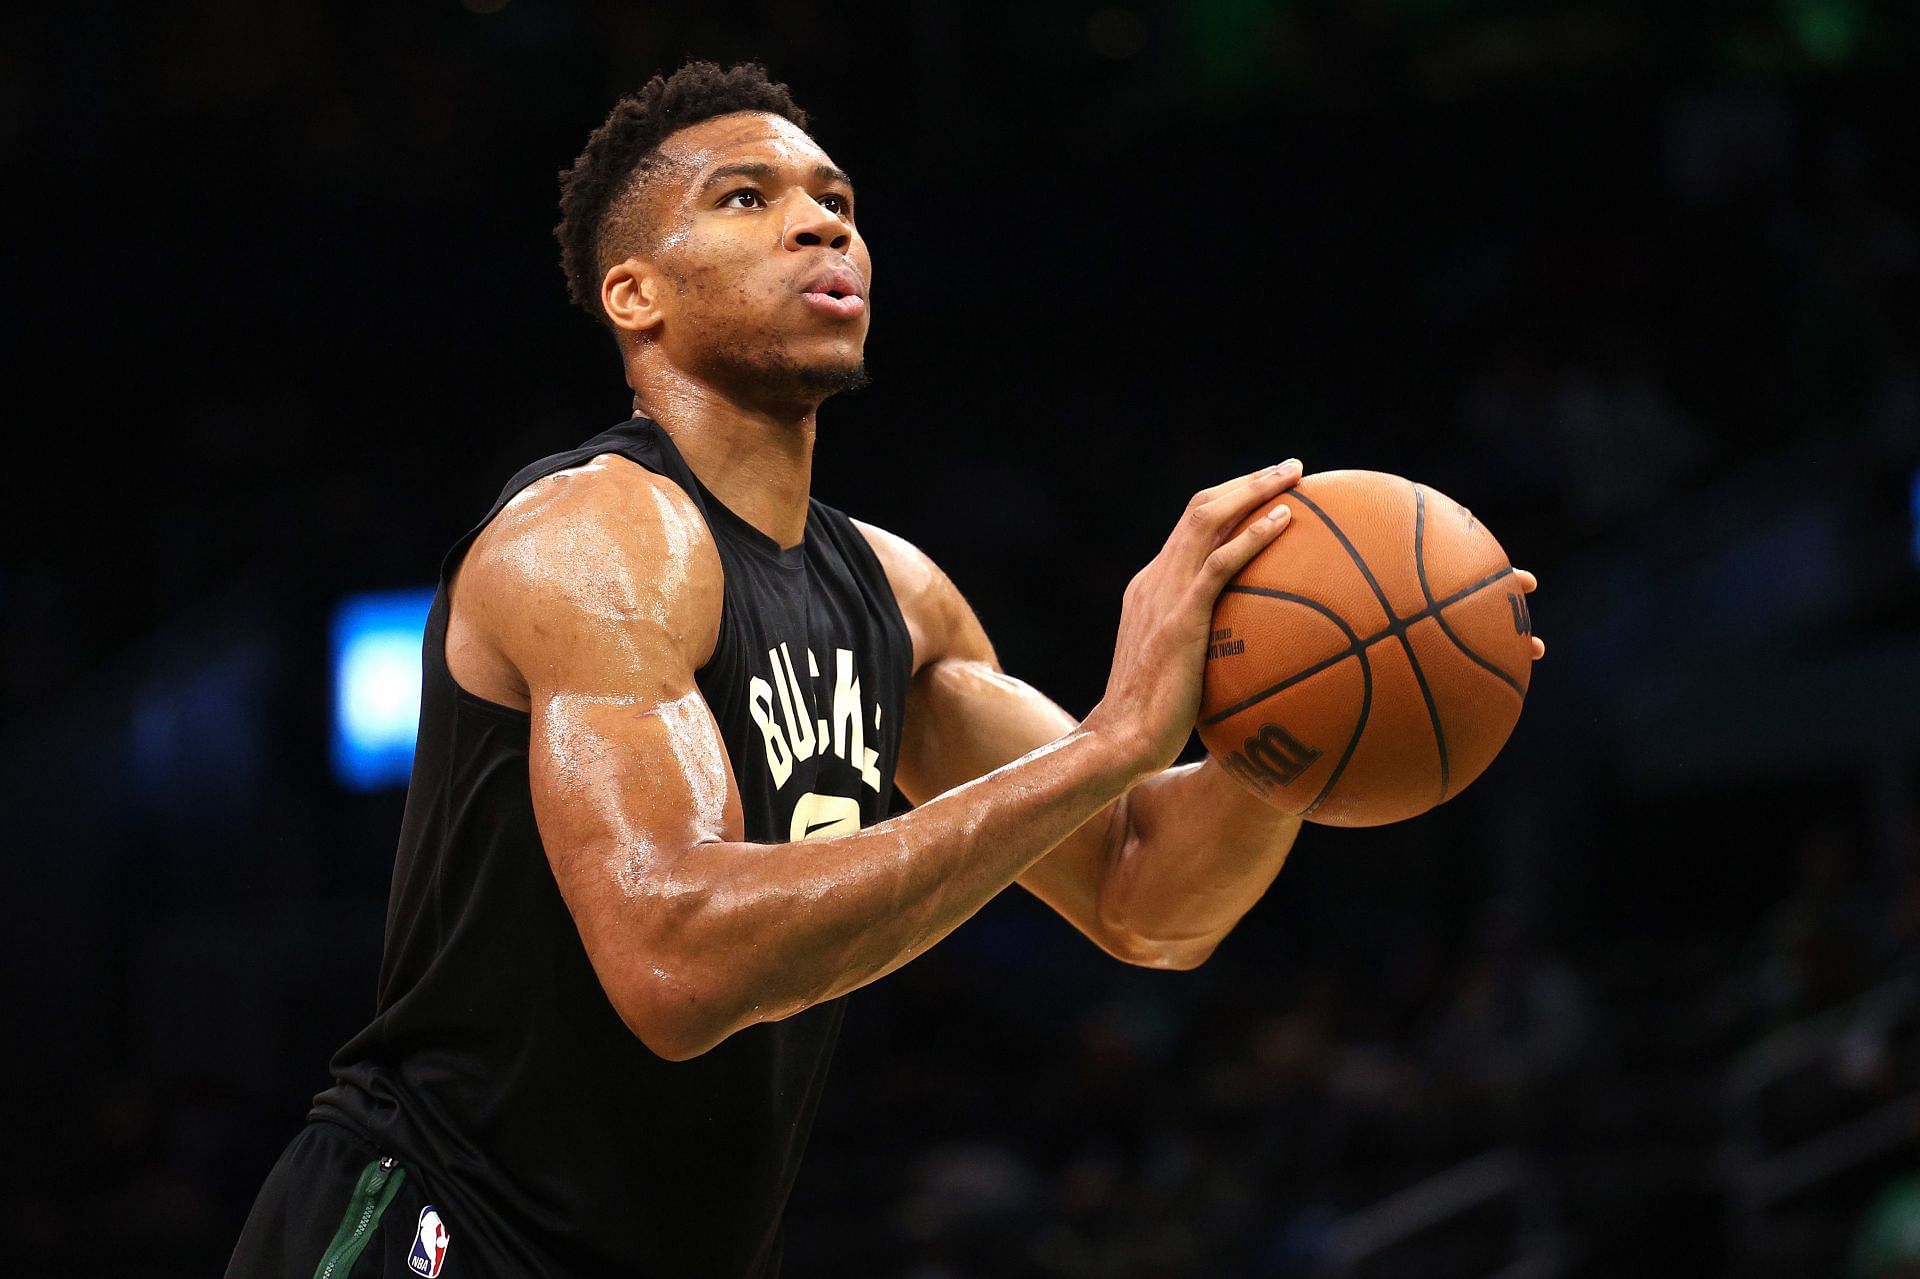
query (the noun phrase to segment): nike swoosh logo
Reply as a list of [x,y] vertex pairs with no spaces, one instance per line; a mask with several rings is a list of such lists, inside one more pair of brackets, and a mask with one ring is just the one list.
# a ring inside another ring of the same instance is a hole
[[802,838],[809,837],[815,832],[838,823],[842,818],[834,818],[821,822],[811,823],[806,827]]

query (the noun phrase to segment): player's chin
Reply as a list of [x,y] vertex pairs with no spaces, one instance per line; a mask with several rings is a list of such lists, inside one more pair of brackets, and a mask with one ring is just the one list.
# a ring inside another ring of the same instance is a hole
[[856,350],[851,360],[811,361],[795,362],[796,376],[801,385],[808,390],[830,393],[858,390],[868,385],[870,380],[864,360]]
[[864,356],[863,333],[859,339],[851,336],[789,347],[788,364],[802,385],[809,389],[831,392],[856,390],[869,383]]

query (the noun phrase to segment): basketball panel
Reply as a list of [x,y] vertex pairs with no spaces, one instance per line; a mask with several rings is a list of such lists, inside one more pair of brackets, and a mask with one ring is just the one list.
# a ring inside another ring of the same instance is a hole
[[1366,699],[1366,684],[1361,659],[1356,655],[1343,660],[1222,721],[1200,729],[1201,738],[1216,761],[1248,789],[1284,813],[1298,814],[1315,800],[1345,755],[1361,721]]
[[1345,536],[1363,562],[1396,616],[1405,617],[1420,610],[1426,602],[1421,590],[1413,552],[1417,508],[1414,483],[1399,476],[1364,470],[1337,470],[1306,476],[1297,486]]
[[1447,798],[1457,794],[1483,773],[1510,737],[1524,703],[1524,696],[1499,676],[1471,658],[1443,634],[1437,620],[1428,618],[1410,627],[1408,635],[1440,716],[1449,762]]
[[1316,823],[1339,826],[1373,826],[1403,820],[1423,813],[1444,799],[1441,783],[1440,749],[1426,703],[1403,645],[1396,639],[1374,645],[1368,653],[1372,680],[1370,711],[1349,764],[1318,806],[1303,815]]
[[1230,590],[1221,596],[1215,608],[1204,670],[1200,717],[1202,723],[1242,701],[1352,649],[1351,642],[1339,623],[1308,603]]
[[1510,687],[1515,695],[1524,698],[1532,670],[1532,632],[1527,600],[1516,577],[1509,575],[1440,610],[1437,621],[1442,623],[1443,637],[1471,661],[1489,668],[1489,678]]
[[[1287,528],[1234,577],[1232,584],[1285,592],[1316,600],[1341,617],[1362,636],[1378,632],[1390,622],[1360,568],[1323,519],[1290,491],[1273,503],[1288,506],[1293,513]],[[1244,529],[1250,521],[1263,515],[1270,506],[1259,509],[1238,527]]]
[[1426,587],[1435,600],[1444,600],[1510,567],[1510,560],[1492,533],[1463,505],[1428,486],[1420,485],[1420,563],[1424,570]]

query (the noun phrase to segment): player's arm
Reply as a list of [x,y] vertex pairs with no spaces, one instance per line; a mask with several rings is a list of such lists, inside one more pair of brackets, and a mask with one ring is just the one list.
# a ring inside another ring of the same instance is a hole
[[[1110,954],[1132,963],[1163,968],[1191,968],[1202,962],[1264,892],[1283,865],[1300,825],[1254,797],[1210,760],[1159,772],[1108,805],[1018,877],[1020,882]],[[917,668],[909,694],[896,782],[911,802],[925,802],[1075,728],[1075,718],[1037,690],[1004,672],[978,618],[952,583],[918,548],[882,530],[862,526],[886,567],[914,638]]]
[[510,504],[475,544],[460,572],[455,606],[524,683],[532,717],[529,769],[535,813],[553,872],[609,999],[635,1034],[664,1057],[694,1057],[746,1025],[785,1017],[874,980],[938,941],[1090,817],[1176,755],[1191,723],[1209,614],[1220,586],[1278,530],[1266,521],[1228,540],[1239,517],[1277,489],[1267,472],[1198,496],[1164,550],[1130,585],[1107,696],[1085,723],[900,817],[853,834],[795,844],[747,844],[725,749],[693,675],[714,644],[720,605],[720,563],[703,526],[677,487],[623,463],[548,478]]
[[[1166,769],[1137,785],[1093,817],[1017,880],[1113,956],[1144,966],[1191,969],[1205,960],[1272,883],[1284,864],[1301,824],[1256,798],[1208,757],[1200,763]],[[1002,671],[992,645],[973,611],[948,578],[917,548],[884,530],[862,526],[886,568],[914,636],[916,664],[895,780],[913,802],[941,794],[1072,728],[1075,718],[1032,687]],[[1524,591],[1536,589],[1532,573],[1517,574]],[[1544,654],[1544,645],[1535,639],[1534,657]]]

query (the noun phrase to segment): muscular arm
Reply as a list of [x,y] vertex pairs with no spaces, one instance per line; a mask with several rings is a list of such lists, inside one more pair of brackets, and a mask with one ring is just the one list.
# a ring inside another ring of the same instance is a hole
[[[1257,800],[1209,757],[1200,763],[1169,768],[1150,776],[1097,813],[1017,879],[1109,954],[1142,966],[1183,969],[1201,964],[1268,888],[1284,865],[1302,823]],[[1002,671],[990,641],[964,597],[922,551],[883,530],[861,526],[888,571],[913,633],[916,661],[896,779],[912,802],[939,794],[1073,728],[1075,718],[1042,694]],[[1535,576],[1522,570],[1516,576],[1524,592],[1537,589]],[[1536,637],[1532,656],[1542,658],[1546,648]]]
[[[1301,825],[1249,794],[1210,759],[1156,773],[1101,810],[1018,877],[1021,883],[1109,953],[1129,962],[1160,968],[1191,968],[1202,962],[1278,876]],[[1077,720],[1027,684],[1002,672],[986,633],[956,588],[924,554],[896,536],[862,526],[888,570],[915,639],[917,671],[910,689],[897,784],[916,803],[998,767],[1033,746],[1074,730]]]
[[1221,584],[1276,531],[1262,526],[1222,541],[1271,482],[1249,476],[1224,496],[1199,495],[1166,549],[1131,586],[1107,697],[1087,722],[887,823],[800,846],[747,844],[724,745],[693,678],[712,646],[720,605],[720,564],[703,525],[677,488],[622,461],[608,461],[539,481],[506,508],[472,548],[456,582],[453,629],[502,662],[523,683],[532,721],[529,767],[535,813],[552,868],[603,987],[629,1027],[658,1054],[677,1059],[698,1055],[743,1026],[787,1016],[876,979],[931,946],[1179,747],[1172,725],[1190,724],[1208,612]]

